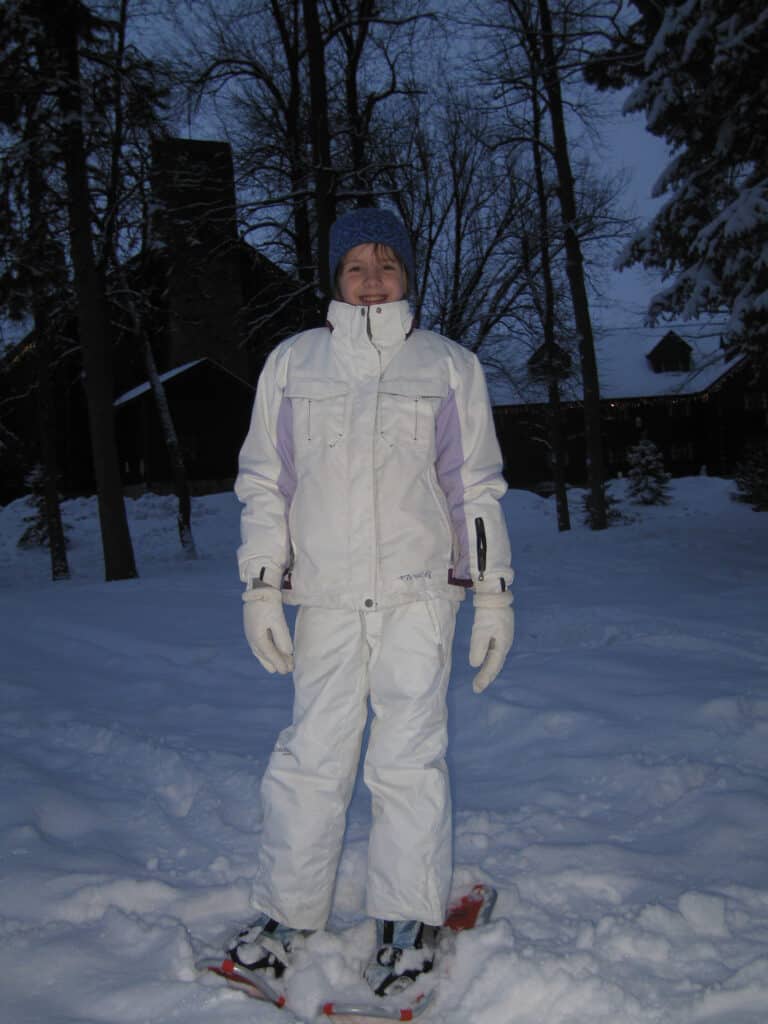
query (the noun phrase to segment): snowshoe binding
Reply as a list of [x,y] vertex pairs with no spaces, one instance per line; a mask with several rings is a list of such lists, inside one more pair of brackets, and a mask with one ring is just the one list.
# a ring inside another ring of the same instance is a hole
[[389,996],[401,992],[410,986],[421,975],[432,970],[439,928],[416,921],[387,921],[377,920],[376,925],[376,954],[364,969],[364,977],[377,996]]
[[297,937],[309,934],[282,924],[262,913],[257,919],[243,929],[230,941],[228,955],[233,962],[252,971],[270,972],[275,979],[280,979],[288,966],[293,945]]

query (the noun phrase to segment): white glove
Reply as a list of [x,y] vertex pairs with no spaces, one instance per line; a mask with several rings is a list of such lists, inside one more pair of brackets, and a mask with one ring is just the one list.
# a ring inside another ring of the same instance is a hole
[[287,674],[293,670],[293,644],[283,610],[282,595],[278,589],[266,585],[243,592],[243,618],[245,635],[253,653],[267,671],[271,673]]
[[475,693],[481,693],[492,683],[501,670],[514,641],[515,623],[514,610],[512,606],[512,595],[507,591],[502,593],[484,594],[476,594],[474,598],[475,611],[470,644],[469,661],[471,666],[480,669],[473,681],[473,689]]

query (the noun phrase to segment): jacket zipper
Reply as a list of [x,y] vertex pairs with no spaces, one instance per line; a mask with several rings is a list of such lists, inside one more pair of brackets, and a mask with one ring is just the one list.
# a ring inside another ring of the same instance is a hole
[[476,517],[475,521],[477,552],[478,580],[483,581],[486,567],[487,547],[487,541],[484,523],[482,517]]
[[[378,601],[379,568],[378,564],[379,554],[379,530],[377,505],[378,501],[378,492],[376,475],[374,471],[372,475],[374,548],[373,555],[373,578],[372,597],[375,608]],[[379,379],[377,383],[374,423],[372,434],[372,466],[375,466],[376,444],[377,429],[379,421],[379,413],[380,393],[379,386],[382,374],[381,352],[373,342],[372,332],[370,322],[370,305],[367,309],[366,325],[368,337],[376,353],[379,367]]]

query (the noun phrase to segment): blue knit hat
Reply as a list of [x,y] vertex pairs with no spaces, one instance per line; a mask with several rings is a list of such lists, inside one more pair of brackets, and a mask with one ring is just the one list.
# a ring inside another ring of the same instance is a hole
[[402,221],[390,211],[379,208],[367,207],[353,210],[341,216],[331,227],[329,249],[330,277],[335,282],[338,267],[345,254],[356,246],[367,243],[376,243],[389,246],[399,258],[406,270],[408,289],[412,288],[415,281],[415,267],[412,247],[408,233]]

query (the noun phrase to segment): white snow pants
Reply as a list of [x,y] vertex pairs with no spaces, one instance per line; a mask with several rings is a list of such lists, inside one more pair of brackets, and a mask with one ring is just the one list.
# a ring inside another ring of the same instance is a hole
[[452,868],[450,791],[445,756],[447,740],[446,696],[457,605],[448,599],[416,602],[372,612],[303,607],[298,612],[295,631],[294,707],[292,725],[280,734],[262,782],[263,826],[258,869],[252,897],[253,906],[283,923],[301,929],[323,929],[329,917],[345,826],[346,811],[353,791],[369,699],[373,715],[363,775],[372,797],[372,826],[369,842],[366,909],[369,916],[391,920],[417,919],[436,926],[443,922],[450,887]]

